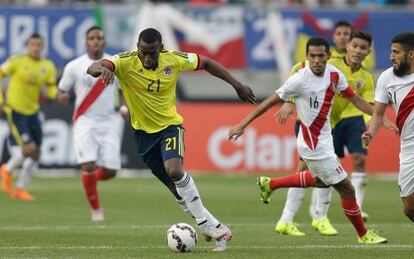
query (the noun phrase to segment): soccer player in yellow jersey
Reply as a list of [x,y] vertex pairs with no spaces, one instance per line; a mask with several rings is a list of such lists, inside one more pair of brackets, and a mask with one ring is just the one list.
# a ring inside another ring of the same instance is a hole
[[[351,34],[353,29],[351,23],[345,20],[341,20],[336,22],[334,26],[334,32],[333,37],[334,47],[331,51],[331,55],[330,59],[341,59],[345,57],[347,50],[347,44],[350,40]],[[372,72],[375,67],[375,59],[374,52],[370,52],[362,62],[362,67],[368,71]]]
[[[35,198],[27,192],[26,188],[31,179],[31,175],[37,170],[40,151],[40,147],[42,140],[42,134],[41,123],[39,117],[39,97],[43,86],[47,86],[47,95],[49,99],[54,99],[57,93],[56,80],[56,70],[54,64],[48,59],[42,58],[41,54],[44,46],[43,38],[39,34],[35,33],[29,37],[27,44],[27,54],[13,56],[8,59],[1,65],[0,72],[1,79],[6,76],[10,77],[9,85],[7,91],[4,109],[6,114],[10,129],[10,143],[12,144],[11,157],[7,163],[1,166],[2,184],[2,190],[10,194],[12,198],[26,201],[30,201]],[[22,168],[18,181],[16,184],[16,188],[12,188],[12,174],[14,169],[22,164]]]
[[[364,116],[366,121],[369,117],[360,112],[354,105],[338,95],[334,99],[331,111],[331,126],[333,129],[335,152],[339,158],[344,157],[344,145],[351,154],[354,166],[354,171],[351,177],[351,181],[354,186],[356,195],[357,202],[361,207],[363,198],[365,182],[365,159],[366,149],[362,147],[360,132],[364,132],[365,127]],[[341,70],[347,78],[348,83],[358,95],[362,96],[367,102],[372,103],[374,94],[374,82],[372,74],[362,68],[362,62],[369,53],[372,41],[370,34],[366,32],[355,31],[351,33],[351,38],[347,45],[347,54],[342,58],[331,58],[328,62]],[[331,188],[320,189],[317,188],[313,190],[310,212],[313,219],[312,226],[323,235],[336,235],[337,231],[331,224],[327,216],[332,192]],[[288,192],[286,203],[281,217],[276,227],[276,231],[282,234],[301,236],[305,235],[292,223],[293,218],[301,204],[304,196],[304,190],[300,188],[290,188]],[[284,122],[286,115],[290,113],[293,105],[285,104],[282,108],[282,112],[279,112],[279,121]],[[292,69],[292,73],[295,73],[307,65],[304,61],[295,65]],[[298,170],[303,171],[307,169],[306,164],[301,160],[298,165]],[[386,127],[395,127],[388,121],[386,123]],[[366,213],[362,213],[365,219],[368,217]],[[300,125],[296,125],[296,134]]]
[[224,80],[232,85],[241,99],[253,103],[255,102],[255,97],[251,89],[238,81],[222,66],[211,59],[195,54],[164,50],[161,35],[156,29],[148,28],[141,32],[138,39],[137,50],[116,55],[109,59],[93,63],[88,70],[89,74],[96,77],[101,76],[106,84],[110,84],[114,78],[114,74],[118,78],[122,91],[130,110],[131,122],[133,128],[139,155],[151,170],[154,175],[170,189],[185,212],[193,216],[207,240],[216,240],[214,251],[226,251],[227,243],[232,237],[232,233],[225,225],[220,223],[203,205],[196,186],[191,176],[186,173],[183,167],[184,149],[184,138],[183,118],[176,112],[176,83],[180,72],[203,69],[215,76]]

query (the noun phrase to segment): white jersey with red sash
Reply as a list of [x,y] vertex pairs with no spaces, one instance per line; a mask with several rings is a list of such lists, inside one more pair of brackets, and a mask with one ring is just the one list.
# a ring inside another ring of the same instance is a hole
[[386,104],[391,103],[397,115],[396,123],[400,133],[401,143],[401,152],[407,151],[408,152],[414,153],[414,80],[414,74],[401,77],[395,76],[392,66],[381,74],[378,80],[375,95],[375,101]]
[[322,77],[318,76],[313,73],[309,67],[305,67],[294,74],[276,91],[280,98],[286,101],[290,98],[295,98],[298,116],[301,125],[297,139],[298,151],[302,158],[310,160],[318,160],[330,157],[335,156],[329,118],[333,98],[336,92],[340,92],[344,95],[350,97],[354,96],[354,91],[349,87],[345,77],[342,72],[333,66],[328,64]]
[[398,178],[399,189],[401,197],[406,197],[414,193],[414,169],[413,165],[414,157],[414,73],[406,76],[400,77],[396,76],[393,72],[393,68],[391,67],[382,73],[378,80],[375,95],[375,101],[386,104],[391,103],[397,115],[396,122],[400,135],[400,141],[401,145],[399,158],[400,162],[400,166]]
[[[111,169],[117,170],[121,167],[120,150],[120,135],[123,129],[123,122],[115,108],[118,88],[116,79],[114,84],[105,87],[101,79],[95,78],[86,73],[88,68],[95,60],[90,59],[87,55],[84,55],[68,63],[64,70],[62,78],[59,84],[59,89],[65,91],[69,91],[74,85],[76,97],[75,108],[73,117],[74,121],[73,132],[73,141],[77,162],[80,164],[93,161],[99,166]],[[104,57],[110,57],[105,54]]]
[[[70,91],[73,86],[75,87],[76,100],[75,103],[75,108],[73,116],[74,121],[80,118],[85,118],[84,121],[90,121],[94,123],[101,121],[106,122],[111,119],[115,119],[116,115],[115,105],[116,105],[117,98],[116,91],[118,91],[118,84],[116,79],[113,85],[105,86],[100,78],[95,78],[86,73],[89,66],[96,61],[89,58],[87,54],[85,54],[68,63],[65,68],[61,79],[59,83],[59,89],[65,91]],[[104,57],[108,57],[110,56],[104,53]]]

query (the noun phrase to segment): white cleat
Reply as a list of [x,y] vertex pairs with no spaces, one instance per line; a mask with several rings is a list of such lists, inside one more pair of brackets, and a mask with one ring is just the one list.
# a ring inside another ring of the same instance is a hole
[[104,221],[104,218],[103,209],[93,209],[91,212],[91,219],[92,221],[97,222]]
[[216,243],[213,249],[214,252],[222,252],[226,250],[227,248],[227,244],[232,238],[232,233],[230,229],[226,226],[222,224],[220,227],[226,231],[225,235],[223,237],[216,240]]
[[201,227],[201,229],[206,241],[216,240],[220,239],[225,236],[227,232],[225,229],[221,228],[215,228],[217,227],[207,225],[207,223],[205,224],[208,226],[205,226]]

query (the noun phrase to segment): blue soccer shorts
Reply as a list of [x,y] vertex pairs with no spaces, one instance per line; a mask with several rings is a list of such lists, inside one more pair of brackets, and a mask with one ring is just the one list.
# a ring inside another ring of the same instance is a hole
[[336,125],[332,132],[335,152],[339,158],[344,158],[344,147],[346,147],[349,153],[354,153],[367,154],[367,149],[363,147],[362,142],[361,136],[366,130],[365,122],[363,116],[352,117],[343,119],[339,122]]

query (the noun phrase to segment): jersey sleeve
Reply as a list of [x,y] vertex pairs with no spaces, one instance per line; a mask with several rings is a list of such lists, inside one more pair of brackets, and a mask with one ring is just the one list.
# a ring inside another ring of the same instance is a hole
[[365,84],[364,90],[361,96],[368,102],[371,103],[375,102],[374,101],[374,80],[371,74],[367,79],[366,86]]
[[338,77],[339,75],[337,90],[338,92],[342,92],[346,90],[346,89],[349,85],[344,74],[342,72],[338,71]]
[[301,82],[297,73],[288,78],[284,84],[278,89],[275,91],[276,93],[282,100],[287,101],[293,101],[291,100],[298,96],[301,88]]
[[180,71],[191,71],[199,69],[203,61],[201,56],[197,54],[193,53],[188,53],[176,51],[172,51],[171,53],[172,53],[179,64]]
[[56,79],[56,68],[54,64],[50,60],[49,65],[49,72],[46,81],[47,91],[47,95],[48,99],[52,100],[56,99],[57,93],[58,91]]
[[0,71],[2,75],[1,76],[5,75],[9,75],[13,74],[16,69],[18,61],[18,58],[15,56],[13,56],[9,58],[1,65],[0,70],[2,71]]
[[386,104],[390,103],[389,102],[389,100],[388,95],[386,89],[386,85],[387,81],[386,80],[386,76],[385,72],[383,72],[378,79],[377,84],[375,91],[375,101],[378,102]]
[[59,90],[65,91],[66,92],[70,91],[73,86],[74,86],[76,79],[76,77],[74,71],[73,72],[74,67],[72,62],[71,62],[67,64],[63,71],[63,73],[58,86]]
[[350,87],[347,80],[345,76],[342,72],[338,71],[339,78],[338,81],[338,85],[336,89],[336,91],[340,93],[341,95],[342,96],[346,98],[350,98],[354,96],[355,95],[355,91]]
[[125,53],[120,53],[122,54],[117,54],[107,58],[103,59],[103,61],[108,61],[113,64],[114,68],[114,73],[118,78],[122,77],[122,60],[121,56],[123,55],[125,56],[129,54]]
[[46,84],[48,85],[52,85],[56,86],[56,68],[54,64],[50,61],[49,64],[49,72],[46,80]]

